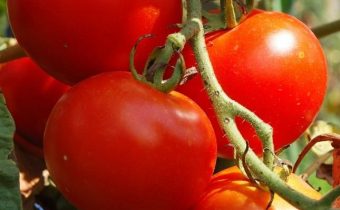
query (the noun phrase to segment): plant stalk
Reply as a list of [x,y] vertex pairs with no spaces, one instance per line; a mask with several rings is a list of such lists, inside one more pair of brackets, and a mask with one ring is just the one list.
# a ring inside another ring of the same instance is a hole
[[[188,0],[188,20],[196,23],[199,30],[192,39],[192,43],[196,60],[198,64],[199,70],[205,85],[205,87],[212,102],[220,123],[237,153],[241,155],[246,148],[246,144],[244,139],[238,129],[234,118],[236,113],[229,113],[230,110],[236,110],[238,105],[235,101],[233,101],[226,95],[215,77],[213,68],[208,55],[206,48],[203,25],[201,19],[201,4],[199,0]],[[331,205],[330,201],[334,200],[339,194],[340,188],[335,189],[318,201],[309,198],[298,192],[290,187],[259,159],[250,148],[246,156],[247,166],[259,181],[263,183],[290,203],[300,209],[329,209]],[[242,116],[239,109],[236,114]]]
[[235,13],[235,11],[233,1],[235,0],[225,0],[225,4],[224,11],[226,19],[227,27],[229,29],[236,27],[238,24]]
[[337,20],[332,22],[313,28],[312,29],[312,30],[316,37],[320,38],[319,39],[327,36],[340,31],[340,20]]
[[23,50],[18,44],[14,44],[14,45],[9,46],[4,49],[0,51],[0,63],[3,63],[23,57],[27,56],[26,55],[26,54]]

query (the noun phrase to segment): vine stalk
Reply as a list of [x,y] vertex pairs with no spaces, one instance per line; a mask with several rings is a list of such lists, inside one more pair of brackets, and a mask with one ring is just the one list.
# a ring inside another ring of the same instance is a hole
[[319,39],[332,34],[336,32],[340,31],[340,20],[338,20],[325,24],[321,25],[314,28],[312,28],[312,30],[316,37],[320,38]]
[[237,26],[238,24],[237,19],[236,21],[236,16],[233,2],[235,1],[233,0],[225,0],[225,4],[224,11],[225,9],[224,13],[226,18],[227,28],[233,28]]
[[[242,156],[246,148],[246,144],[244,139],[238,129],[235,121],[235,117],[238,116],[245,118],[251,122],[261,139],[268,138],[268,135],[272,135],[271,129],[268,133],[267,125],[256,118],[253,114],[236,102],[232,100],[226,95],[215,77],[213,68],[208,55],[206,48],[203,25],[201,19],[201,5],[200,0],[188,0],[188,21],[196,23],[196,27],[199,29],[192,39],[191,39],[196,59],[199,69],[198,69],[204,82],[205,87],[212,102],[221,126],[224,130],[230,141],[233,145],[237,153]],[[300,209],[330,209],[332,201],[340,194],[340,188],[336,188],[319,201],[309,198],[298,192],[290,187],[276,174],[259,159],[254,152],[250,149],[245,158],[247,163],[247,165],[255,177],[262,183],[263,183],[290,203]]]
[[[3,63],[11,61],[19,58],[26,57],[26,53],[24,51],[16,42],[12,43],[9,42],[9,43],[5,45],[9,45],[6,48],[0,51],[0,63]],[[12,40],[14,40],[13,38]]]

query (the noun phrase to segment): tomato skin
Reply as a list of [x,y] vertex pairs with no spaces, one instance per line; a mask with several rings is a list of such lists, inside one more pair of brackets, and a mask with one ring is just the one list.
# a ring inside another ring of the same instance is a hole
[[16,133],[14,139],[19,145],[35,154],[42,154],[41,151],[43,139],[44,128],[49,115],[54,105],[64,92],[70,87],[56,80],[48,75],[43,71],[29,58],[22,58],[7,63],[2,66],[0,70],[0,88],[5,97],[7,106],[13,117],[16,125]]
[[[201,200],[192,210],[216,210],[214,209],[223,210],[262,210],[266,208],[270,199],[270,193],[259,188],[248,180],[240,171],[236,166],[225,169],[214,175],[207,189],[205,194]],[[321,199],[321,194],[313,189],[298,176],[290,173],[287,184],[296,190],[313,199]],[[275,195],[273,202],[269,210],[295,210],[297,209],[277,195]]]
[[73,0],[7,0],[9,18],[12,29],[19,43],[32,58],[44,69],[50,74],[61,81],[72,84],[103,71],[107,71],[123,69],[129,69],[129,53],[138,38],[145,34],[155,34],[154,38],[142,42],[138,48],[136,63],[138,67],[142,68],[151,49],[159,45],[163,45],[167,35],[177,29],[174,25],[181,22],[181,0],[138,0],[129,5],[125,1],[109,0],[97,0],[95,4],[91,1]]
[[[325,57],[319,42],[309,29],[302,23],[289,15],[276,12],[260,12],[247,18],[237,27],[229,31],[222,31],[206,36],[207,49],[217,78],[225,92],[232,98],[252,111],[273,127],[275,149],[278,149],[294,141],[301,135],[314,119],[319,110],[324,98],[327,84],[327,69]],[[214,127],[218,141],[218,149],[220,157],[233,158],[233,150],[218,124],[214,111],[202,84],[201,78],[197,76],[186,84],[179,87],[178,91],[188,96],[201,106],[208,115]],[[236,120],[243,135],[249,142],[252,149],[259,155],[262,151],[262,146],[252,127],[241,119]],[[191,51],[187,50],[184,54],[187,59],[187,67],[196,65]]]
[[179,93],[173,92],[165,94],[137,81],[127,72],[112,72],[98,75],[77,84],[61,98],[52,111],[46,127],[44,143],[44,151],[46,163],[51,175],[57,186],[65,196],[79,209],[94,209],[109,210],[113,209],[158,210],[187,209],[197,202],[210,179],[214,169],[217,150],[214,132],[207,116],[193,101]]

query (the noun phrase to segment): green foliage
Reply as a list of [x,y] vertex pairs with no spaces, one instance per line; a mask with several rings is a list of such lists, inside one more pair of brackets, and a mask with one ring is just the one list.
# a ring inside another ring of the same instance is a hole
[[1,17],[3,15],[5,15],[6,11],[6,1],[4,0],[0,0],[0,13]]
[[293,0],[274,0],[273,3],[273,10],[280,11],[287,13],[290,13],[291,10],[294,2]]
[[286,1],[281,1],[281,7],[283,12],[288,13],[289,13],[292,7],[294,1],[292,0],[284,0]]
[[7,12],[6,1],[4,0],[0,0],[0,36],[4,36],[4,35],[6,32],[6,30],[8,26],[7,15],[6,10]]
[[18,210],[22,209],[21,204],[21,200],[19,188],[19,171],[14,161],[8,158],[12,152],[13,148],[13,140],[12,142],[15,127],[13,120],[9,112],[6,107],[3,95],[0,93],[0,199],[0,209],[14,210]]
[[[301,152],[308,142],[305,138],[300,138],[299,140],[290,145],[291,146],[287,149],[281,154],[280,153],[280,158],[287,160],[292,163],[295,163],[298,158],[298,156]],[[314,189],[319,190],[321,194],[325,194],[331,190],[332,186],[325,181],[326,180],[322,180],[316,177],[316,173],[314,171],[308,178],[309,185],[310,183]],[[309,165],[310,166],[316,161],[317,157],[314,153],[310,151],[304,158],[303,160],[297,169],[296,174],[300,175],[304,174],[308,169]]]

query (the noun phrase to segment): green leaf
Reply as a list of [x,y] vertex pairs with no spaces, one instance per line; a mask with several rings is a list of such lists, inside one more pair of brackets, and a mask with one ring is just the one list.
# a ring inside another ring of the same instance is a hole
[[332,186],[326,181],[321,179],[316,176],[316,173],[314,173],[308,178],[308,182],[323,195],[327,193],[331,190],[332,190]]
[[4,98],[2,93],[0,93],[0,209],[7,210],[22,210],[21,197],[19,187],[19,171],[14,161],[8,158],[13,150],[13,137],[15,128],[13,120],[9,112],[6,107]]
[[289,13],[290,13],[290,12],[292,8],[292,6],[294,2],[293,0],[281,0],[281,4],[282,8],[281,7],[282,12]]
[[293,0],[273,0],[273,10],[277,11],[281,11],[285,13],[290,13],[292,6],[294,2]]
[[[279,157],[290,162],[294,164],[298,158],[299,155],[308,142],[305,138],[301,137],[300,139],[290,145],[290,147],[280,154]],[[325,194],[330,191],[332,187],[325,181],[321,179],[316,177],[316,173],[314,172],[308,177],[308,181],[311,186],[315,189],[320,190],[320,194]],[[305,156],[297,169],[296,174],[300,175],[304,173],[309,166],[316,161],[317,156],[311,151],[309,152],[308,152],[306,156]]]

